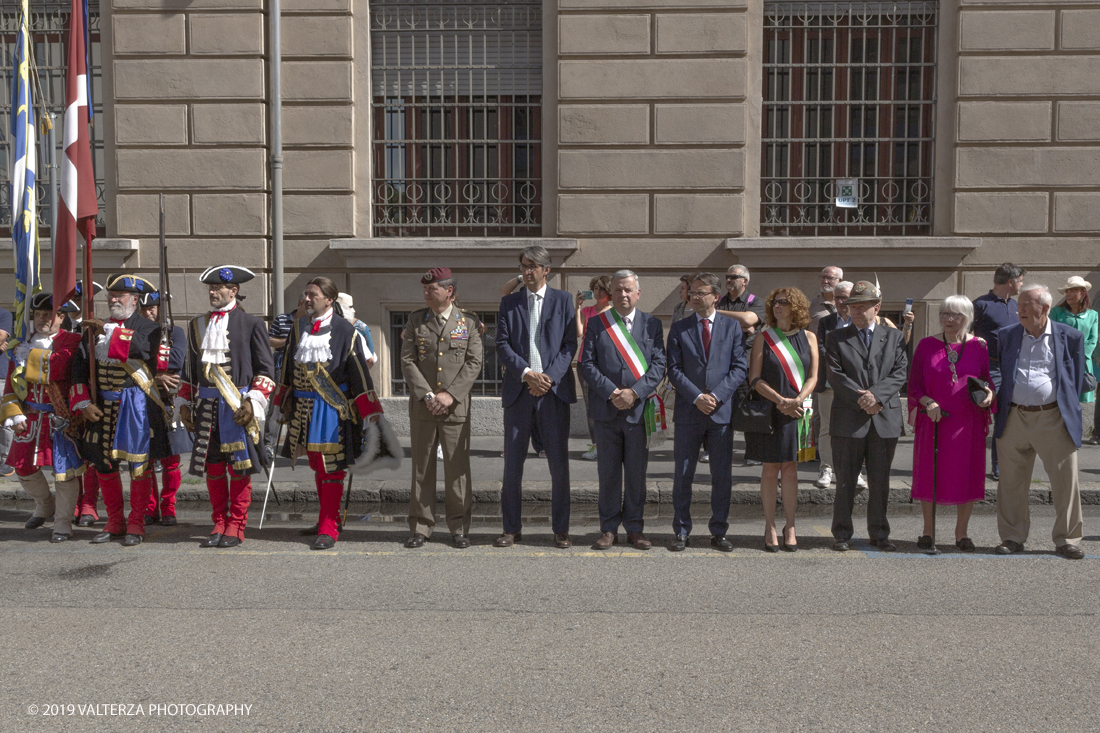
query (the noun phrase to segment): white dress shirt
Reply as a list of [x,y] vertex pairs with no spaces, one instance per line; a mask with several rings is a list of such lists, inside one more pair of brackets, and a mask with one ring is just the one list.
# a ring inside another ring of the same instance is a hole
[[[525,292],[529,307],[529,319],[530,313],[534,313],[536,323],[541,323],[541,312],[547,289],[547,285],[545,284],[537,291],[532,293],[528,288]],[[531,371],[531,367],[526,367],[522,373],[521,378]],[[529,338],[533,339],[535,335],[530,333]]]
[[1039,406],[1055,402],[1057,398],[1055,388],[1055,359],[1051,321],[1048,317],[1043,333],[1037,339],[1024,330],[1019,354],[1016,365],[1015,379],[1011,402],[1026,406]]

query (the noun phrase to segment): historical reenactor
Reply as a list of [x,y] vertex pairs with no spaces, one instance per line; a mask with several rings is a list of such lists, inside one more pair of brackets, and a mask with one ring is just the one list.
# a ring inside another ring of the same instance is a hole
[[[67,399],[70,387],[70,368],[81,341],[81,335],[60,330],[62,315],[53,311],[51,293],[37,293],[30,300],[35,330],[28,340],[16,346],[0,410],[0,421],[14,430],[15,438],[6,462],[16,471],[25,492],[35,500],[35,511],[26,524],[27,529],[37,529],[53,516],[53,531],[50,541],[57,543],[70,538],[79,489],[78,477],[86,470],[73,435],[83,420],[72,421]],[[51,493],[49,484],[41,469],[45,465],[53,468],[57,498]]]
[[365,352],[354,326],[336,314],[333,307],[339,292],[332,280],[325,276],[310,280],[303,294],[308,316],[296,321],[289,336],[276,401],[288,423],[288,434],[280,454],[293,460],[305,454],[314,473],[320,506],[317,534],[312,550],[332,549],[339,535],[339,512],[346,471],[364,453],[362,420],[378,421],[383,411],[367,368]]
[[269,398],[274,388],[274,360],[268,340],[267,328],[261,319],[245,312],[238,302],[240,285],[253,279],[255,274],[243,267],[224,265],[207,269],[200,278],[208,287],[212,311],[191,321],[187,330],[187,352],[179,394],[181,419],[195,435],[189,474],[205,477],[212,507],[213,531],[200,547],[235,547],[243,542],[252,492],[251,475],[259,472],[266,463],[262,424]]
[[[86,527],[92,526],[100,518],[97,510],[100,494],[97,474],[92,466],[86,462],[87,469],[78,479],[80,486],[80,494],[75,512],[77,519],[77,526]],[[59,307],[58,311],[64,314],[61,325],[61,330],[80,333],[83,310],[83,283],[77,280],[74,296]],[[99,294],[104,288],[97,282],[92,283],[93,296]]]
[[[150,502],[145,519],[146,526],[159,521],[162,526],[173,526],[177,524],[175,509],[176,496],[181,484],[180,459],[179,450],[170,443],[170,454],[158,461],[162,475],[161,487],[158,492],[156,472],[150,474],[151,485]],[[173,325],[169,344],[164,344],[157,349],[163,353],[163,345],[170,348],[165,360],[159,358],[162,354],[158,353],[157,373],[156,378],[161,398],[167,406],[172,407],[173,398],[180,385],[180,378],[186,354],[186,337],[182,328]],[[158,324],[161,295],[159,290],[141,294],[139,305],[142,316]]]
[[[70,395],[70,410],[82,412],[86,422],[83,444],[84,456],[96,471],[108,516],[105,529],[91,540],[97,544],[120,538],[124,546],[136,546],[144,540],[144,518],[149,501],[151,461],[168,455],[166,407],[155,385],[153,374],[160,328],[137,312],[140,294],[156,290],[150,282],[137,275],[113,275],[106,283],[109,321],[85,321],[82,325],[95,333],[94,353],[89,355],[84,343],[74,359]],[[128,462],[131,476],[129,517],[125,515],[119,464],[122,459]],[[89,391],[94,378],[97,394]]]
[[412,535],[406,543],[407,548],[421,547],[432,533],[435,522],[437,444],[442,448],[445,484],[446,520],[455,548],[467,548],[473,503],[470,458],[471,414],[471,391],[482,367],[483,349],[477,317],[454,304],[455,285],[450,268],[436,267],[421,277],[426,308],[415,311],[409,316],[402,338],[401,371],[410,390],[409,413],[413,469],[408,521]]

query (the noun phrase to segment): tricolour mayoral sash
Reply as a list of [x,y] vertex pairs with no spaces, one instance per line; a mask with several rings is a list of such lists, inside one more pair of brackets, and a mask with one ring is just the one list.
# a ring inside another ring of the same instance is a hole
[[[801,392],[805,381],[805,368],[794,347],[782,332],[769,326],[763,332],[764,339],[776,356],[787,379],[796,392]],[[816,449],[812,428],[812,397],[807,397],[802,403],[804,414],[798,421],[798,450],[797,459],[800,463],[816,459]]]
[[[640,379],[648,371],[648,364],[641,350],[627,329],[622,317],[612,308],[599,314],[616,348],[636,379]],[[654,394],[646,398],[643,410],[643,416],[647,436],[667,430],[665,410],[663,401],[658,395]]]

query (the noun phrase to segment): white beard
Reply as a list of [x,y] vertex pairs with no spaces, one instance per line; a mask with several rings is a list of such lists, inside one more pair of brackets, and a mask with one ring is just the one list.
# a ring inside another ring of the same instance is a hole
[[119,320],[127,320],[136,310],[136,304],[128,307],[120,304],[109,305],[109,311],[112,319]]

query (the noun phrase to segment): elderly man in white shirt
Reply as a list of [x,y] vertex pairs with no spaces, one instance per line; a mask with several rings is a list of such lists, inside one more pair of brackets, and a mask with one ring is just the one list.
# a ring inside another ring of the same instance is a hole
[[1057,554],[1072,560],[1085,557],[1079,545],[1083,534],[1077,453],[1081,440],[1081,408],[1078,400],[1085,368],[1082,333],[1076,329],[1048,319],[1053,297],[1044,285],[1028,285],[1020,292],[1018,304],[1019,323],[996,331],[997,353],[1004,377],[999,390],[995,431],[1000,467],[997,504],[998,528],[1002,542],[996,549],[997,554],[1010,554],[1022,551],[1030,530],[1029,493],[1036,454],[1048,472],[1055,513],[1052,535]]

